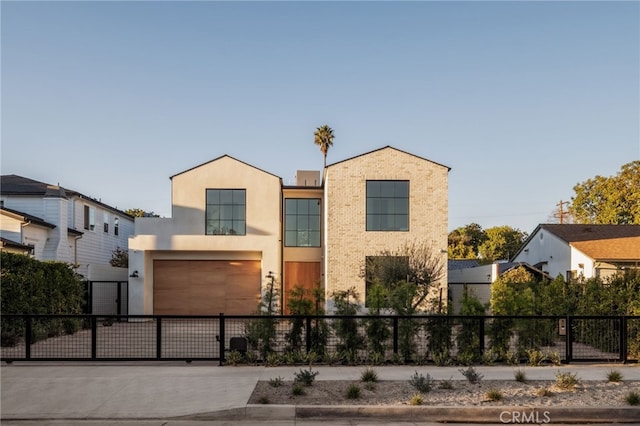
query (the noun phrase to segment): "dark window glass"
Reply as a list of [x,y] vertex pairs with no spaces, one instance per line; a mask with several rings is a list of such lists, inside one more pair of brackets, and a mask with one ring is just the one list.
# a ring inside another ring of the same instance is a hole
[[206,210],[205,214],[206,220],[205,231],[206,235],[246,235],[246,190],[242,189],[206,189]]
[[367,181],[366,186],[366,231],[409,231],[409,181]]
[[285,199],[285,246],[292,247],[320,247],[320,199]]

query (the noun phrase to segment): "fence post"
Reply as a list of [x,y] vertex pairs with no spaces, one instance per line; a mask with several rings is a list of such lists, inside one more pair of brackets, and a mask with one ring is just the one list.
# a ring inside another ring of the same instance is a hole
[[393,316],[393,353],[396,354],[398,353],[398,320],[397,316]]
[[161,359],[162,355],[162,318],[157,316],[156,321],[156,359]]
[[484,352],[485,346],[484,348],[485,338],[485,318],[483,317],[479,317],[479,354],[481,358],[481,360],[484,353]]
[[568,365],[572,360],[572,346],[573,336],[572,317],[567,315],[566,321],[565,352],[565,361]]
[[620,361],[625,364],[627,363],[627,356],[628,352],[627,343],[627,316],[621,316],[620,333]]
[[311,348],[311,317],[307,315],[306,320],[306,350],[307,354],[310,352]]
[[225,360],[225,328],[224,313],[219,313],[219,329],[220,327],[219,336],[219,352],[220,350],[219,357],[219,365],[223,367]]
[[91,358],[92,360],[96,360],[97,356],[97,318],[94,314],[90,317],[91,319]]
[[117,306],[116,311],[118,318],[118,322],[122,322],[120,317],[122,314],[121,306],[122,300],[122,294],[121,283],[117,281]]
[[26,317],[25,332],[25,357],[27,360],[31,358],[31,352],[32,330],[32,319],[31,315]]

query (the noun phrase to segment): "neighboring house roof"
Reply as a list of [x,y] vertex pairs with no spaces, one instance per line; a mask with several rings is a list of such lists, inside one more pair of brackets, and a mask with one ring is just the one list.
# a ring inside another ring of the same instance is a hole
[[635,237],[619,238],[612,238],[604,240],[586,241],[571,243],[571,245],[585,254],[595,260],[606,261],[640,260],[640,236]]
[[11,175],[4,175],[0,176],[0,194],[5,195],[34,196],[57,196],[65,198],[68,196],[73,196],[88,200],[107,209],[114,211],[121,215],[134,219],[134,217],[129,215],[123,211],[108,205],[94,198],[82,194],[76,191],[61,187],[52,189],[52,185],[46,183],[23,177],[18,175],[13,174]]
[[588,256],[596,260],[633,260],[640,259],[640,225],[562,224],[539,224],[514,256],[514,259],[540,231],[544,230],[554,235],[564,241],[569,245],[581,251]]
[[0,241],[3,247],[8,247],[26,251],[30,252],[35,248],[31,245],[27,245],[17,242],[11,240],[3,237],[0,237]]
[[471,268],[479,266],[479,262],[474,259],[448,259],[448,270],[457,270]]
[[223,155],[188,169],[170,176],[171,181],[175,177],[193,170],[214,162],[218,161],[223,158],[228,158],[243,164],[247,166],[280,179],[281,177],[254,166],[250,164],[225,154]]
[[[26,213],[4,207],[0,207],[0,211],[7,213],[11,216],[22,221],[41,226],[51,228],[51,229],[56,228],[57,225],[47,222],[40,218]],[[69,234],[77,236],[83,235],[84,233],[75,229],[67,228]]]
[[22,212],[4,207],[3,206],[0,210],[6,213],[8,213],[15,218],[23,221],[24,222],[28,222],[33,224],[42,226],[47,227],[52,229],[56,227],[56,225],[45,221],[42,219],[32,215]]
[[504,263],[499,263],[498,269],[499,275],[501,275],[507,272],[515,269],[519,267],[523,267],[533,274],[538,278],[544,278],[551,279],[548,273],[538,268],[537,267],[526,262],[506,262]]
[[450,172],[451,168],[442,164],[433,161],[419,156],[387,145],[381,148],[377,149],[349,158],[327,165],[327,168],[334,166],[341,163],[365,156],[369,155],[375,152],[387,149],[391,149],[420,159],[437,165],[446,168]]

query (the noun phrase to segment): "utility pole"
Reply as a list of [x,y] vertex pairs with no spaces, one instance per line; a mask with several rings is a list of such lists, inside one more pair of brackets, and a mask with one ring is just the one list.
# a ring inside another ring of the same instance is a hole
[[554,213],[554,217],[558,218],[561,225],[562,224],[564,223],[564,217],[569,215],[569,210],[565,211],[562,207],[566,204],[567,205],[570,203],[565,201],[560,200],[560,202],[556,205],[559,209]]

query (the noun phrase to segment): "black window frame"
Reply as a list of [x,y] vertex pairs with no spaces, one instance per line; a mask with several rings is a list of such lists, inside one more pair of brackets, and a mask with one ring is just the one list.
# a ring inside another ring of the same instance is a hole
[[[365,227],[368,232],[410,232],[410,180],[366,180],[366,222]],[[403,189],[399,184],[407,185]],[[388,212],[382,213],[383,208]]]
[[[205,235],[246,236],[246,188],[207,188],[205,191]],[[217,202],[209,202],[213,200],[217,198]]]
[[[321,247],[322,241],[322,199],[313,197],[315,198],[285,198],[285,203],[284,214],[285,218],[284,229],[284,247],[315,248]],[[303,200],[311,207],[314,203],[317,207],[317,214],[311,213],[301,205]],[[289,210],[288,202],[296,202],[295,213]],[[311,222],[311,218],[317,217],[317,229],[313,229]],[[290,236],[295,232],[295,243],[291,245]],[[306,223],[306,226],[299,226],[299,223]],[[317,240],[311,236],[317,236]],[[304,244],[305,239],[308,243]],[[291,223],[295,220],[295,224]]]

